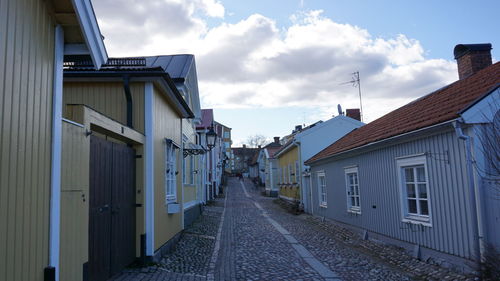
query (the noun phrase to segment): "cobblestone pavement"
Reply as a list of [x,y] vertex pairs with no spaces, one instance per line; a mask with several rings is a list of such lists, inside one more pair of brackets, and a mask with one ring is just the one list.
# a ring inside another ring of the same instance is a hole
[[374,280],[472,280],[443,268],[425,263],[412,258],[398,248],[363,240],[347,230],[305,214],[297,216],[286,212],[282,207],[274,202],[276,199],[262,196],[248,180],[243,185],[235,178],[229,180],[225,198],[218,198],[211,204],[205,207],[202,216],[191,226],[185,230],[174,251],[161,259],[160,263],[145,268],[129,269],[112,281],[195,280]]

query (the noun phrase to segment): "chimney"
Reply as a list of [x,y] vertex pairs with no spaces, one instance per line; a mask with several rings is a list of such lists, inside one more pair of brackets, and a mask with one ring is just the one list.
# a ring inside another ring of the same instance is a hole
[[463,79],[468,77],[481,70],[491,65],[492,63],[491,51],[492,47],[490,43],[483,44],[459,44],[455,46],[454,51],[454,56],[457,61],[458,69],[459,79]]
[[245,148],[246,148],[246,144],[243,144],[242,147]]
[[354,109],[346,109],[346,116],[356,120],[361,121],[360,109],[356,108]]
[[280,144],[280,137],[274,137],[274,143]]
[[296,133],[297,132],[302,130],[302,125],[296,125],[295,128]]
[[261,145],[258,145],[258,149],[261,149]]

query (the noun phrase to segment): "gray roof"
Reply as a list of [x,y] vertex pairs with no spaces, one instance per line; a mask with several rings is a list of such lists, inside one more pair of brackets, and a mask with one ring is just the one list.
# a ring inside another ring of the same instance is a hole
[[187,78],[190,69],[193,64],[194,60],[194,55],[188,54],[182,54],[180,55],[169,55],[157,56],[145,57],[146,61],[146,66],[152,68],[161,67],[165,72],[169,73],[170,77],[175,80],[182,80]]

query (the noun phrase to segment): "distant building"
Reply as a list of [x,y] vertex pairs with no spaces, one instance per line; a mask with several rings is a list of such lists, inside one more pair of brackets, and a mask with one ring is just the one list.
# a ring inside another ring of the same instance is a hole
[[246,144],[241,147],[230,148],[233,156],[233,161],[234,165],[232,168],[232,173],[241,173],[245,175],[246,176],[248,176],[250,164],[251,164],[254,154],[260,149],[256,148],[252,148],[246,147]]
[[309,167],[303,163],[308,159],[326,147],[346,134],[364,125],[360,120],[360,113],[359,109],[347,109],[348,116],[340,115],[332,118],[326,121],[319,121],[305,128],[301,126],[296,126],[291,135],[286,137],[287,142],[283,144],[280,150],[276,152],[275,156],[278,160],[278,171],[279,197],[292,203],[297,202],[302,203],[305,211],[312,212],[312,201],[311,196]]

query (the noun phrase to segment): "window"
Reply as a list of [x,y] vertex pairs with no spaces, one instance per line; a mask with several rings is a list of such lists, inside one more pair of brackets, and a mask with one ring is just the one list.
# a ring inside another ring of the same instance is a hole
[[359,182],[358,173],[358,167],[345,168],[346,191],[347,197],[347,205],[348,211],[357,213],[361,213],[360,198]]
[[297,160],[295,163],[295,182],[298,183],[299,183],[300,178],[299,167],[299,163]]
[[425,155],[412,157],[402,158],[397,160],[397,164],[399,177],[399,184],[402,197],[401,201],[403,221],[413,221],[425,223],[430,223],[430,219],[429,188],[427,178],[426,160]]
[[230,133],[227,131],[225,131],[224,134],[224,138],[229,139],[230,137]]
[[281,182],[282,178],[282,169],[280,166],[278,169],[278,175],[279,183],[283,183]]
[[173,143],[167,141],[165,151],[165,181],[166,199],[166,203],[173,202],[171,201],[176,201],[176,175],[177,171],[176,162],[177,164],[176,157],[176,152],[175,147]]
[[287,176],[286,166],[283,166],[282,169],[282,183],[286,183],[286,174]]
[[291,163],[289,163],[288,166],[288,183],[292,183],[292,178],[293,180],[294,175]]
[[189,160],[190,164],[189,175],[190,175],[189,179],[189,183],[193,185],[194,185],[194,180],[195,176],[194,171],[195,173],[195,159],[193,155],[190,155],[190,159]]
[[187,172],[187,160],[184,156],[182,159],[182,181],[185,185],[187,182],[187,176],[186,178]]
[[316,175],[318,175],[318,186],[319,202],[319,206],[322,207],[327,207],[327,203],[326,184],[325,174],[324,172],[320,172]]

